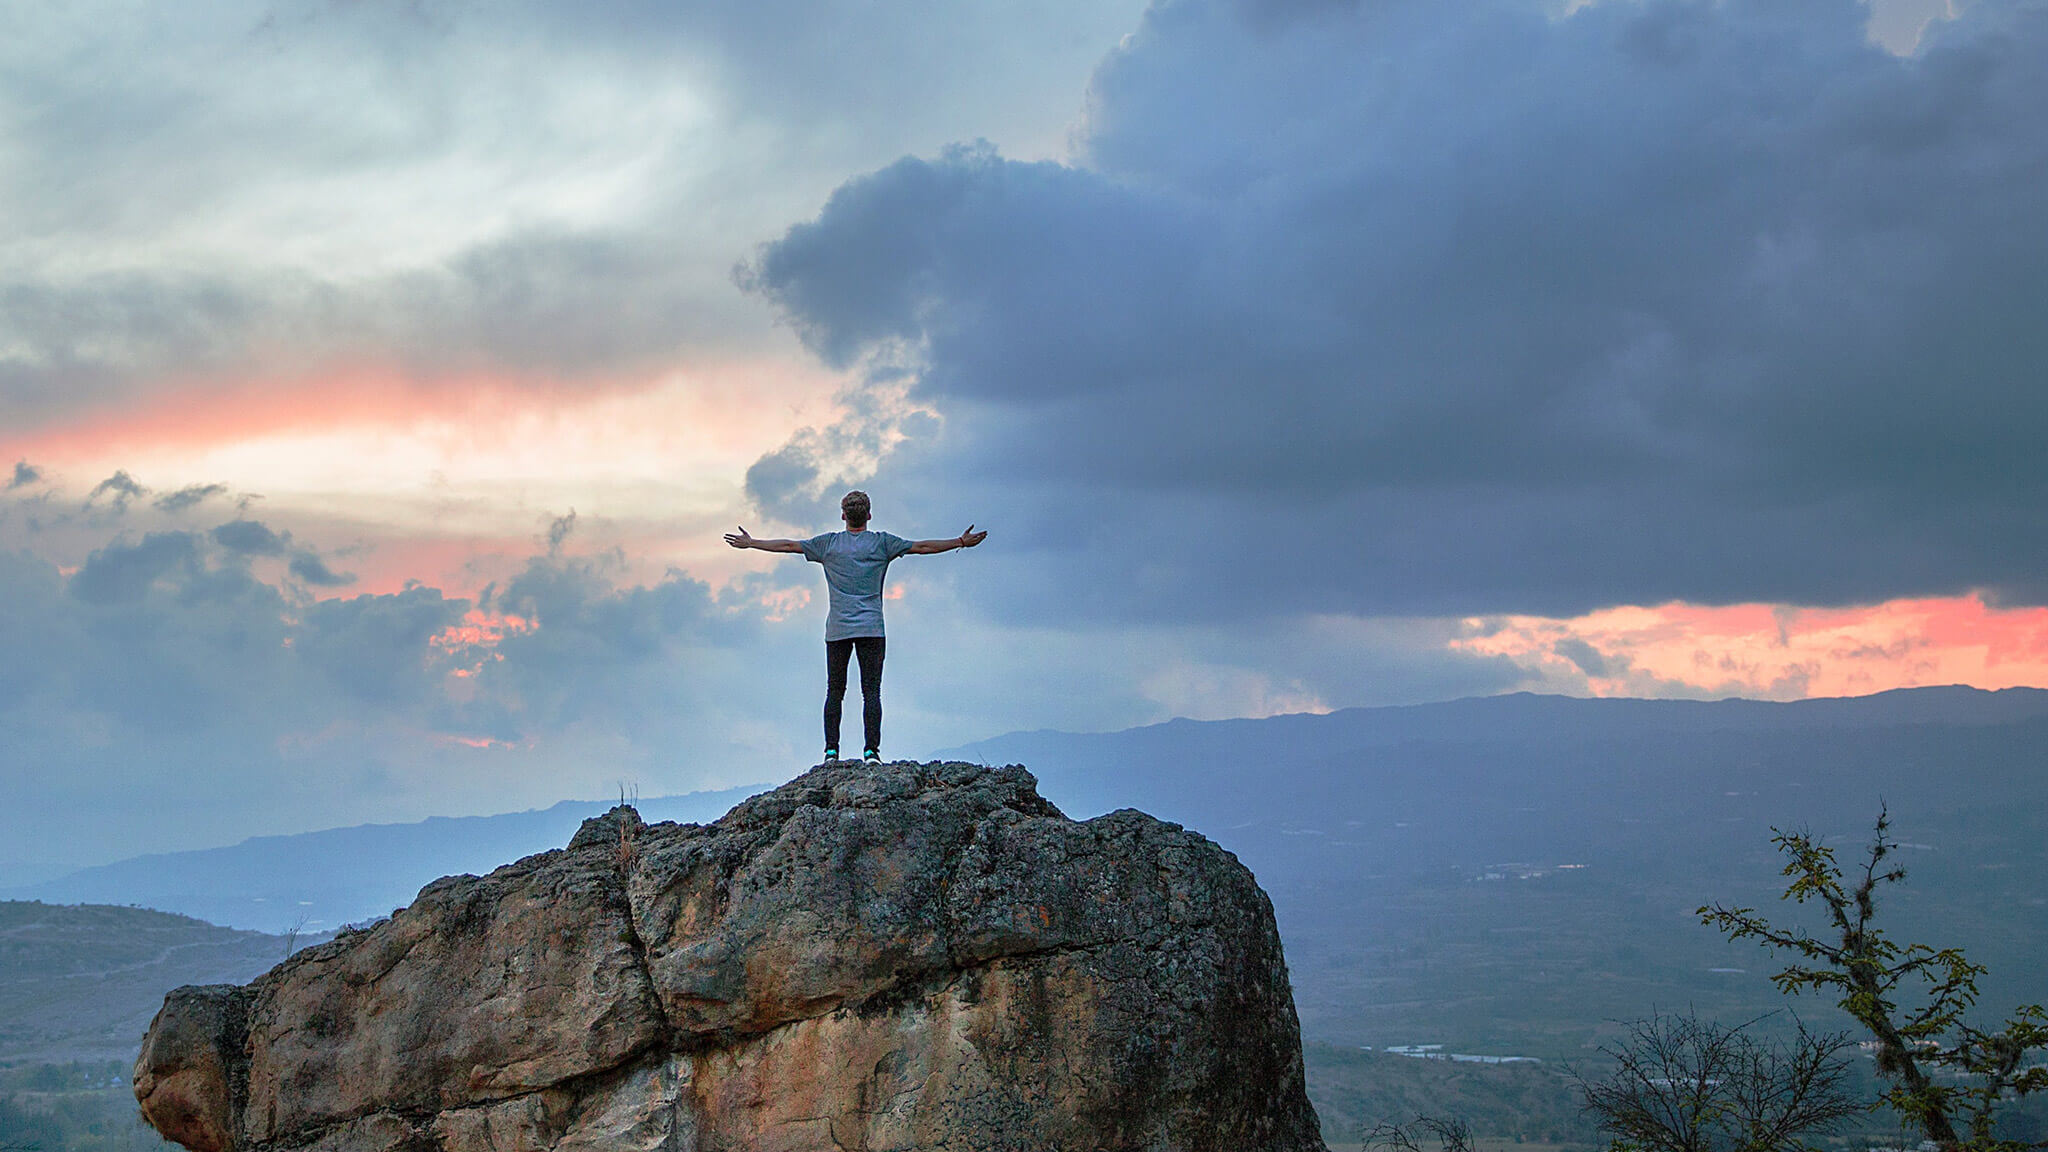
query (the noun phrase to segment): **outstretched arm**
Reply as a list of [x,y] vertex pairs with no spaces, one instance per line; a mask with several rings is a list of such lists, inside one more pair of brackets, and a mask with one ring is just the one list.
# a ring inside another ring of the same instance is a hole
[[983,541],[988,534],[985,530],[977,532],[971,524],[958,538],[914,541],[910,549],[911,554],[930,554],[941,553],[957,549],[974,547]]
[[744,526],[740,526],[738,532],[724,534],[724,541],[732,547],[738,549],[755,549],[772,552],[785,553],[799,553],[803,550],[799,541],[788,539],[757,539],[750,536]]

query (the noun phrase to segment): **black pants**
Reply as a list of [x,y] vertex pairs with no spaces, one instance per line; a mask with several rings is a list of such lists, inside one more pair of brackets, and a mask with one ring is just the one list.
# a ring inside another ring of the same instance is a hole
[[877,636],[826,641],[827,689],[823,715],[826,745],[828,749],[838,750],[843,702],[846,693],[849,656],[858,653],[863,704],[864,750],[879,750],[882,711],[881,698],[881,682],[885,652],[885,638]]

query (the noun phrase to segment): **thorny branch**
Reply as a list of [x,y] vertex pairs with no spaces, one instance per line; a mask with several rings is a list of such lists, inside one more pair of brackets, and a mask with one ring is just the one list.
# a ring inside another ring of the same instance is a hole
[[[1805,832],[1774,831],[1773,841],[1787,860],[1781,873],[1790,880],[1783,898],[1802,903],[1817,899],[1828,909],[1833,940],[1778,928],[1751,908],[1708,905],[1697,910],[1702,920],[1735,940],[1752,939],[1803,958],[1772,977],[1782,992],[1833,991],[1841,1008],[1871,1033],[1877,1044],[1877,1071],[1892,1084],[1883,1101],[1945,1152],[2019,1152],[2048,1144],[1996,1138],[1996,1112],[2001,1103],[2048,1087],[2048,1068],[2028,1064],[2029,1054],[2048,1049],[2048,1016],[2039,1005],[2021,1006],[1999,1031],[1986,1032],[1968,1026],[1962,1018],[1978,999],[1978,979],[1986,972],[1957,949],[1895,943],[1875,923],[1878,887],[1904,881],[1905,869],[1887,863],[1899,846],[1891,838],[1888,812],[1881,811],[1868,852],[1851,887],[1832,850]],[[1919,1005],[1908,1008],[1899,1000],[1902,988],[1918,988]],[[1953,1073],[1952,1082],[1937,1083],[1937,1070]]]

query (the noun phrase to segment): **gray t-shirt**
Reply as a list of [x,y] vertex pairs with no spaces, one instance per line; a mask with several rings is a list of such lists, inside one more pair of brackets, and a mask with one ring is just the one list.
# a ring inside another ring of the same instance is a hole
[[855,638],[884,636],[882,598],[884,580],[889,562],[911,550],[912,542],[889,533],[866,530],[858,532],[841,531],[818,535],[800,543],[805,559],[822,564],[831,594],[825,634],[828,641]]

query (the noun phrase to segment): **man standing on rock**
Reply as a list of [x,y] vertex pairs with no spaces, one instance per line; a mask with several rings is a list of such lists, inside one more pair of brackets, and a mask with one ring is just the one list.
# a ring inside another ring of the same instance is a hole
[[754,539],[743,526],[723,538],[733,548],[800,554],[824,567],[830,595],[826,632],[827,691],[824,705],[825,761],[837,761],[849,656],[858,655],[863,703],[864,762],[880,763],[881,681],[885,650],[882,604],[884,580],[889,563],[904,554],[933,554],[977,546],[988,534],[970,527],[957,538],[911,541],[886,532],[870,532],[871,502],[867,493],[855,489],[841,498],[841,513],[847,530],[822,534],[806,540]]

